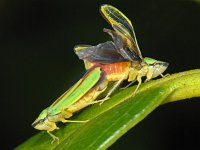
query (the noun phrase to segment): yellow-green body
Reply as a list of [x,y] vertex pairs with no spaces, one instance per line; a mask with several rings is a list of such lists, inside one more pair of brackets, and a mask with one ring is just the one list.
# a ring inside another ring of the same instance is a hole
[[72,113],[74,113],[89,105],[93,103],[93,102],[99,94],[103,92],[107,87],[107,83],[105,79],[104,78],[103,73],[100,67],[93,67],[93,68],[89,70],[85,76],[78,81],[78,82],[62,95],[51,105],[42,111],[39,116],[34,122],[32,125],[35,128],[39,130],[45,130],[52,136],[54,140],[57,139],[58,141],[58,138],[51,134],[52,131],[59,128],[55,125],[57,124],[55,123],[60,121],[64,123],[67,122],[83,122],[81,121],[77,121],[65,120],[69,118],[74,114]]

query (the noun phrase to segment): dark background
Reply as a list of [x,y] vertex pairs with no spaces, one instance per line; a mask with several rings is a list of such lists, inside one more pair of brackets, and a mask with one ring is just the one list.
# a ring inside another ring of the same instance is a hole
[[[143,1],[135,0],[124,1],[120,0],[116,1],[99,1],[91,0],[79,1],[47,0],[17,0],[19,1],[0,0],[0,39],[1,61],[2,65],[1,70],[2,80],[1,89],[2,93],[1,100],[1,149],[12,149],[30,137],[38,132],[30,126],[42,109],[49,105],[59,96],[81,77],[84,71],[83,63],[76,56],[73,51],[74,44],[90,44],[94,45],[111,39],[109,36],[102,32],[103,27],[111,28],[100,16],[98,9],[101,4],[108,3],[113,5],[121,10],[133,22],[140,48],[144,56],[152,57],[161,60],[169,62],[170,66],[166,72],[171,74],[192,69],[200,68],[199,54],[200,46],[200,3],[193,1],[176,0],[172,1],[154,0]],[[113,145],[110,149],[149,149],[157,150],[178,149],[199,147],[200,137],[200,98],[194,98],[187,101],[182,101],[164,105],[157,109]]]

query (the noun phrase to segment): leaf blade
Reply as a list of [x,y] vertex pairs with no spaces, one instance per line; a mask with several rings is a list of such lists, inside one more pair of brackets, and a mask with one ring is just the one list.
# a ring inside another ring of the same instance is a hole
[[[41,132],[28,140],[16,149],[48,149],[73,148],[77,149],[84,145],[89,146],[88,148],[104,149],[108,147],[116,141],[117,139],[145,117],[159,105],[165,103],[171,102],[187,98],[195,97],[200,95],[200,90],[196,90],[200,85],[200,69],[196,69],[198,70],[193,70],[175,74],[169,76],[158,80],[152,81],[142,84],[138,91],[138,94],[132,98],[135,87],[132,87],[121,91],[115,95],[109,100],[100,106],[97,104],[83,110],[76,116],[71,119],[76,120],[84,120],[91,119],[88,123],[84,124],[76,123],[67,123],[67,125],[63,125],[60,130],[57,131],[56,134],[60,139],[61,143],[50,145],[51,139],[45,132]],[[140,116],[139,120],[131,121],[133,120],[129,118],[126,123],[120,123],[120,120],[116,123],[114,128],[107,129],[106,126],[112,125],[109,121],[116,120],[112,114],[117,110],[122,118],[126,118],[127,117],[123,111],[127,111],[122,106],[126,104],[127,103],[126,107],[131,107],[129,111],[138,111],[137,109],[145,108],[146,105],[149,108],[144,110],[145,114],[141,115]],[[134,103],[134,101],[139,101],[141,105],[141,103],[147,103],[133,108],[130,103]],[[150,96],[154,103],[150,104],[145,101],[140,100],[143,96],[143,99],[148,99]],[[103,131],[104,135],[94,142],[94,140],[97,134],[101,134]],[[188,97],[185,93],[186,91],[191,93]],[[126,126],[126,129],[121,130],[122,126]],[[155,96],[151,96],[151,92],[155,94]],[[112,134],[109,135],[105,134],[108,132]],[[98,130],[98,126],[103,127]],[[97,132],[94,137],[93,133]],[[111,130],[115,128],[115,132]],[[106,117],[110,117],[109,119]],[[182,95],[182,97],[179,96]],[[101,125],[98,124],[101,123]]]
[[[166,88],[157,88],[146,91],[145,90],[145,94],[141,93],[134,97],[115,107],[101,115],[94,119],[88,124],[82,127],[79,131],[75,136],[71,136],[69,139],[63,141],[57,148],[60,149],[64,148],[67,149],[82,149],[80,148],[89,149],[105,149],[113,143],[126,132],[140,121],[158,106],[159,106],[162,101],[168,96],[171,91]],[[89,135],[90,138],[85,138],[84,134],[85,135]],[[95,137],[95,140],[91,141],[91,137]],[[103,131],[100,135],[98,130]],[[75,144],[77,143],[83,143],[81,144]]]

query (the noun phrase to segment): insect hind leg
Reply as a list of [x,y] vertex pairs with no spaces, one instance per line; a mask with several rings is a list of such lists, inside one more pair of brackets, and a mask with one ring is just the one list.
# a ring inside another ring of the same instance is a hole
[[134,89],[133,97],[135,95],[139,88],[142,82],[142,80],[140,76],[137,77],[138,84],[135,90]]
[[111,98],[109,96],[117,89],[124,79],[124,78],[126,74],[125,74],[120,78],[121,79],[117,81],[114,85],[108,92],[106,96],[102,99],[101,100],[97,100],[97,102],[95,103],[99,103],[101,105],[106,101]]
[[133,84],[134,84],[136,80],[132,81],[127,85],[125,87],[121,88],[123,90],[129,87]]
[[51,142],[52,145],[56,140],[59,144],[59,138],[51,133],[49,132],[51,131],[47,131],[47,132],[53,139]]

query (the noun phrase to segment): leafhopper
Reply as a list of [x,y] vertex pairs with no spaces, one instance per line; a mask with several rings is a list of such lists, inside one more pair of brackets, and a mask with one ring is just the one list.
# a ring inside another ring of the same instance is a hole
[[74,50],[78,57],[84,61],[86,69],[88,69],[97,64],[99,64],[106,73],[106,77],[108,81],[117,81],[115,86],[111,90],[105,98],[106,99],[120,83],[124,80],[128,80],[128,82],[132,82],[128,86],[138,80],[138,84],[133,94],[135,94],[142,82],[142,77],[146,77],[146,81],[148,81],[160,75],[160,76],[164,77],[163,73],[168,67],[169,63],[161,61],[156,60],[148,57],[143,58],[139,48],[134,30],[131,21],[120,11],[116,8],[110,5],[105,4],[100,7],[100,12],[104,19],[111,25],[114,30],[106,29],[104,27],[103,31],[107,33],[112,37],[113,41],[109,41],[99,44],[95,46],[87,45],[79,45],[75,46]]
[[86,121],[82,121],[66,120],[69,118],[76,112],[82,109],[91,104],[93,104],[94,100],[107,88],[107,80],[106,80],[104,71],[102,71],[101,67],[95,66],[88,70],[84,76],[74,85],[62,95],[52,104],[41,112],[39,116],[32,124],[32,126],[36,129],[41,130],[45,130],[53,139],[52,143],[56,140],[60,140],[56,136],[50,133],[56,129],[59,129],[56,124],[56,122],[84,122]]

